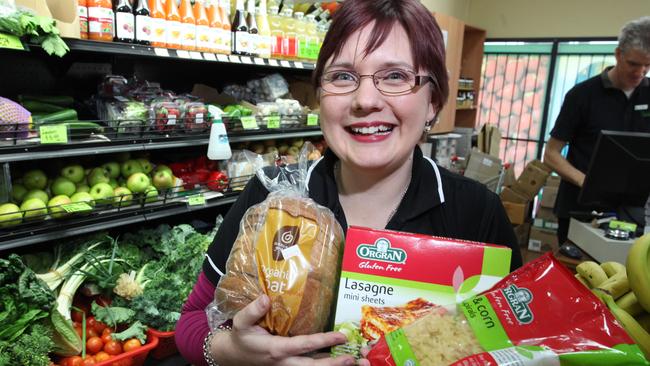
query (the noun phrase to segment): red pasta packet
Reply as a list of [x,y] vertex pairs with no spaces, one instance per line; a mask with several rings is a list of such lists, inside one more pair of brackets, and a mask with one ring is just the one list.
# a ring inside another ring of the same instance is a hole
[[[465,318],[477,342],[485,352],[474,354],[452,362],[449,366],[570,366],[584,365],[595,366],[623,366],[650,365],[641,351],[608,309],[590,290],[576,280],[571,272],[549,253],[508,275],[489,290],[458,304],[459,320]],[[438,351],[433,349],[425,350],[415,349],[417,342],[407,337],[406,327],[381,338],[366,357],[373,366],[385,365],[396,366],[429,366],[416,358],[415,353]]]

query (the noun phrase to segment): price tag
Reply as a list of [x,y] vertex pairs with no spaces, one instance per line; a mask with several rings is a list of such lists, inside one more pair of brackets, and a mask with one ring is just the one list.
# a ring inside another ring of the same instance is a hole
[[204,53],[203,56],[204,59],[210,61],[217,61],[215,54],[209,53]]
[[274,59],[269,59],[268,61],[270,66],[277,66],[275,67],[279,66],[278,61]]
[[247,64],[251,64],[253,63],[250,57],[245,57],[241,56],[240,59],[242,63]]
[[265,65],[264,59],[260,58],[257,58],[257,57],[253,59],[254,63],[257,65]]
[[289,68],[291,67],[291,65],[288,61],[284,60],[281,60],[280,63],[281,66]]
[[85,202],[75,202],[77,203],[64,204],[60,206],[62,209],[69,213],[85,212],[92,211],[92,207],[88,204]]
[[154,48],[154,52],[157,56],[168,57],[170,56],[169,53],[168,49],[164,48]]
[[188,197],[188,205],[190,206],[205,205],[206,203],[205,197],[201,194],[198,194]]
[[200,124],[201,124],[205,121],[204,120],[203,116],[204,117],[203,113],[197,113],[195,117],[195,123]]
[[190,53],[190,57],[195,60],[203,60],[203,58],[200,52],[193,51],[191,52]]
[[307,126],[317,126],[318,124],[319,119],[319,115],[315,114],[308,114],[307,117]]
[[39,132],[40,136],[41,144],[63,144],[68,143],[68,131],[67,126],[63,125],[45,125],[39,127]]
[[221,54],[217,54],[216,57],[218,61],[225,62],[229,62],[229,59],[227,55]]
[[302,69],[304,68],[303,63],[301,62],[294,62],[294,64],[295,68]]
[[187,59],[191,58],[191,57],[188,51],[182,50],[176,50],[177,55],[178,57]]
[[176,125],[176,116],[174,115],[168,115],[167,125]]
[[276,129],[280,128],[280,123],[281,121],[280,116],[267,116],[269,117],[264,117],[265,122],[266,121],[268,130],[269,129]]
[[20,50],[24,50],[24,46],[20,40],[17,36],[0,33],[0,48],[15,49]]
[[229,57],[229,61],[235,63],[241,63],[241,62],[238,56],[230,55]]
[[258,124],[257,126],[256,118],[253,116],[245,116],[240,118],[242,125],[243,129],[258,129]]

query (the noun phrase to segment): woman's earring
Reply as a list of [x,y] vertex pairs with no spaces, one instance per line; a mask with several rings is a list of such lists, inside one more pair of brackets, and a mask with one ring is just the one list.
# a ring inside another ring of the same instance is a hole
[[432,125],[431,122],[427,122],[425,125],[424,132],[426,134],[428,134],[431,129]]

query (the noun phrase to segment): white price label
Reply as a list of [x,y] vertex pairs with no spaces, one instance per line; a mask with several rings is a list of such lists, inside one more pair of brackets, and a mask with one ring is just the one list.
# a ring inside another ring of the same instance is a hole
[[281,66],[289,68],[291,67],[291,65],[288,61],[282,60],[281,59],[280,64]]
[[176,52],[178,57],[187,59],[191,58],[189,52],[184,50],[177,50]]
[[197,113],[195,117],[195,123],[200,124],[204,122],[203,116],[205,116],[201,113]]
[[167,125],[175,125],[176,123],[176,116],[174,115],[169,115],[168,118]]
[[246,57],[242,56],[240,58],[242,63],[247,64],[252,64],[252,61],[250,57]]
[[296,68],[303,69],[304,67],[302,62],[294,62],[295,69]]
[[235,63],[241,63],[241,62],[238,56],[230,55],[229,57],[229,61]]
[[254,58],[254,60],[253,60],[256,65],[265,65],[265,63],[263,59],[261,58]]
[[217,61],[215,54],[209,53],[204,53],[203,56],[204,59],[210,61]]
[[269,59],[268,62],[269,60],[269,65],[272,66],[276,66],[276,67],[280,65],[278,64],[277,60],[273,59]]
[[203,60],[203,58],[200,52],[193,51],[191,52],[190,53],[190,57],[195,60]]
[[221,54],[217,54],[216,57],[218,61],[225,62],[229,62],[229,59],[227,55]]
[[170,56],[169,53],[168,49],[164,48],[154,48],[154,52],[157,56],[168,57]]

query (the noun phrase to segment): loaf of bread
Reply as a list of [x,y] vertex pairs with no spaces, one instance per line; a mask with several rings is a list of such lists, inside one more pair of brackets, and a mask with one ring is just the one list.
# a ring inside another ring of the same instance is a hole
[[279,194],[270,194],[266,200],[248,210],[240,224],[240,229],[226,265],[226,272],[217,285],[215,296],[219,310],[231,316],[262,294],[267,294],[271,301],[271,310],[259,324],[274,334],[288,336],[317,333],[324,331],[329,317],[338,278],[344,238],[342,229],[330,210],[317,204],[309,198]]

